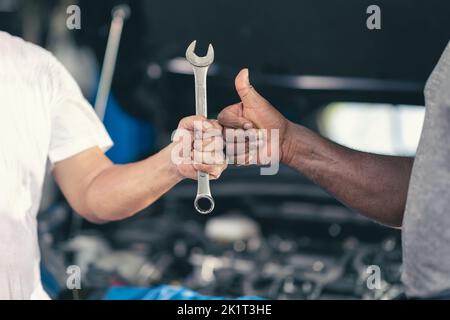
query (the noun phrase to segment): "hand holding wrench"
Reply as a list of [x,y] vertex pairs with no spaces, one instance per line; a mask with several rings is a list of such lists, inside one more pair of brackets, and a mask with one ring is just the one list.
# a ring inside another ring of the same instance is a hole
[[[197,56],[194,52],[195,51],[196,41],[193,41],[186,50],[186,58],[193,67],[195,82],[196,115],[201,115],[207,118],[207,103],[206,84],[208,67],[214,62],[214,50],[210,43],[206,56],[202,57]],[[215,203],[211,195],[209,183],[209,174],[204,172],[198,172],[198,184],[197,195],[194,202],[194,206],[199,213],[208,214],[213,211]]]

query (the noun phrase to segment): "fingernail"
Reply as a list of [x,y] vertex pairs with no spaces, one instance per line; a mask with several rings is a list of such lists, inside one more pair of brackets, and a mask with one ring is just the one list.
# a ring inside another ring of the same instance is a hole
[[247,69],[246,76],[246,80],[248,85],[250,86],[251,84],[250,83],[249,74],[249,70],[247,67],[246,71]]
[[253,128],[253,124],[251,123],[245,123],[243,127],[246,131],[247,130]]

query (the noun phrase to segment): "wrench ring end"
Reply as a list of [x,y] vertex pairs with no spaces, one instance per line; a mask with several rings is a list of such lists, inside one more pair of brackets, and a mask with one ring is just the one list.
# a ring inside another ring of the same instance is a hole
[[[211,213],[214,209],[215,205],[215,203],[213,199],[210,195],[204,194],[202,195],[197,195],[194,201],[194,205],[196,210],[200,213],[203,214],[207,214]],[[200,201],[205,199],[208,201],[209,205],[206,209],[199,204]]]

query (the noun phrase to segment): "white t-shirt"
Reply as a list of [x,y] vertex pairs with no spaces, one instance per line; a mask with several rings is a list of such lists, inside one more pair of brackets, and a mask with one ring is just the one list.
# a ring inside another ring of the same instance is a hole
[[104,150],[112,146],[112,141],[90,105],[83,97],[76,83],[63,66],[46,50],[0,31],[0,299],[44,299],[48,297],[42,288],[39,269],[40,257],[38,244],[36,215],[38,211],[43,183],[48,160],[53,164],[94,146],[98,146]]

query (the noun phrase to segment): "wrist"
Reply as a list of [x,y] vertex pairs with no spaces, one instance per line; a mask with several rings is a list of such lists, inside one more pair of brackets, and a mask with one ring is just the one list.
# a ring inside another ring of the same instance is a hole
[[308,141],[308,134],[310,131],[306,128],[300,125],[298,125],[290,121],[287,121],[287,124],[283,139],[282,138],[281,153],[281,162],[289,166],[293,166],[295,162],[306,156],[311,153],[308,149],[309,144]]
[[164,162],[166,165],[165,169],[166,173],[170,179],[177,183],[185,179],[185,177],[179,172],[178,167],[173,156],[174,148],[176,147],[174,143],[172,142],[167,146],[159,152],[160,156],[164,158]]
[[295,133],[294,134],[295,128],[295,124],[288,120],[286,120],[286,128],[282,137],[281,136],[280,157],[281,162],[287,165],[290,165],[294,156],[295,150],[294,151],[295,147],[294,139]]

